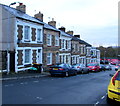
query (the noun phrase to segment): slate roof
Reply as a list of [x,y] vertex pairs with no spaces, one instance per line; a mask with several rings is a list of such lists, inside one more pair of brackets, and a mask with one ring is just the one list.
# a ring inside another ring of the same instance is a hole
[[72,39],[73,40],[75,41],[79,41],[80,44],[85,44],[87,46],[91,47],[93,45],[91,45],[83,40],[82,40],[79,38],[73,36]]
[[56,31],[60,32],[61,31],[51,25],[44,23],[44,28]]
[[0,4],[0,5],[4,6],[2,7],[11,13],[11,14],[18,18],[20,18],[34,22],[40,23],[41,24],[45,24],[43,22],[25,13],[16,9],[6,5]]
[[69,37],[72,37],[72,35],[68,34],[63,31],[59,30],[61,33],[61,35]]
[[72,40],[76,40],[80,42],[81,44],[85,44],[87,46],[93,46],[83,40],[80,39],[75,37],[72,35],[66,33],[50,25],[43,22],[38,19],[27,14],[23,12],[11,7],[6,5],[0,4],[0,5],[4,7],[4,9],[5,9],[11,13],[13,15],[18,18],[24,19],[27,20],[34,22],[36,22],[40,24],[43,24],[45,26],[43,27],[51,30],[58,31],[64,36],[71,37],[72,37]]
[[5,9],[11,13],[13,15],[18,18],[20,18],[25,19],[30,21],[35,22],[42,24],[44,24],[44,28],[50,29],[55,31],[59,31],[59,32],[61,31],[56,28],[50,25],[43,22],[38,19],[27,14],[14,8],[10,7],[6,5],[0,4],[1,5],[5,8],[3,9]]

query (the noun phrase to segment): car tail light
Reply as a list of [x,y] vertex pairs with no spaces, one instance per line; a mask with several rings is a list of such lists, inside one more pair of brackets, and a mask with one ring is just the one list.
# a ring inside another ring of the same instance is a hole
[[117,72],[112,79],[112,83],[115,87],[115,82],[117,75],[118,77],[118,72]]
[[63,68],[59,68],[59,70],[65,70]]
[[49,68],[49,70],[52,70],[52,68]]
[[80,66],[77,66],[77,68],[80,68]]
[[115,68],[118,68],[118,66],[115,66]]

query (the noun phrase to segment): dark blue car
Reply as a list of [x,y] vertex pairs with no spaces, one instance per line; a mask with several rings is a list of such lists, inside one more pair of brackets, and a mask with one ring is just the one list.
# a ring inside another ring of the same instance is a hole
[[78,72],[74,69],[73,69],[71,65],[67,64],[56,64],[58,65],[54,65],[49,68],[49,73],[50,71],[51,76],[60,75],[62,75],[68,77],[70,75],[76,75],[77,73]]

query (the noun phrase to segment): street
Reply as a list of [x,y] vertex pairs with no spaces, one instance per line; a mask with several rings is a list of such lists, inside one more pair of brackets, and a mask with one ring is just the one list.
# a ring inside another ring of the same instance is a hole
[[101,104],[107,104],[106,101],[107,91],[107,87],[111,78],[109,75],[115,73],[115,71],[113,70],[105,70],[107,71],[103,71],[95,73],[83,74],[79,74],[75,76],[65,77],[55,77],[47,76],[39,78],[32,78],[15,80],[3,81],[2,83],[3,87],[2,85],[3,91],[2,89],[3,95],[3,104],[92,104],[96,105]]

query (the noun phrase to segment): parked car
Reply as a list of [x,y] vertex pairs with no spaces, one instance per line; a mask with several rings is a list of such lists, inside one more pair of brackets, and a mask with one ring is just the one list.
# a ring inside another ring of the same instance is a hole
[[89,73],[89,68],[88,68],[83,64],[74,64],[76,65],[72,65],[72,69],[73,67],[77,72],[78,73]]
[[90,71],[95,72],[96,72],[100,71],[100,67],[98,63],[91,63],[87,64],[87,66],[88,67]]
[[50,71],[51,76],[59,75],[63,75],[67,77],[70,75],[76,75],[77,73],[78,72],[74,69],[73,69],[71,65],[67,64],[56,64],[58,65],[54,65],[49,68],[49,73]]
[[105,65],[105,69],[108,70],[112,70],[112,69],[111,65]]
[[[112,77],[108,86],[108,90],[107,101],[108,103],[112,103],[110,102],[113,101],[111,102],[116,101],[119,103],[120,103],[120,69],[113,75],[109,75],[112,76]],[[119,106],[120,106],[120,105],[119,104]]]
[[100,71],[105,71],[105,65],[101,64],[100,65]]
[[117,71],[120,67],[120,65],[116,65],[115,67],[115,71]]

